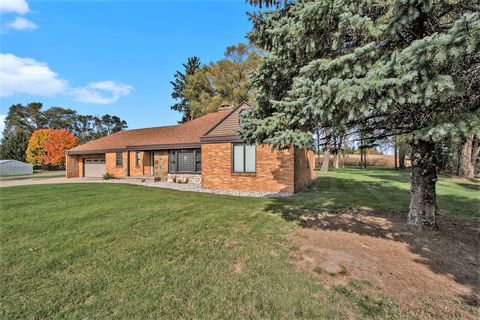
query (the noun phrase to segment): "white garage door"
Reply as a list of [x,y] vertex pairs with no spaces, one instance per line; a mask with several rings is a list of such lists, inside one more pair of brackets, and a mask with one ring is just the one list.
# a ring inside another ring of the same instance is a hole
[[85,167],[84,165],[85,171],[85,177],[102,177],[105,173],[106,172],[105,159],[103,158],[96,158],[94,159],[85,159]]

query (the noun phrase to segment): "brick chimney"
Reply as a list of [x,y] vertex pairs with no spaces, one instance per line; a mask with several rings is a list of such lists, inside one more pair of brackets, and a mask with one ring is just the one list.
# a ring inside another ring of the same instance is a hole
[[235,107],[230,105],[224,104],[225,105],[221,105],[218,110],[218,111],[222,111],[231,110],[235,108]]

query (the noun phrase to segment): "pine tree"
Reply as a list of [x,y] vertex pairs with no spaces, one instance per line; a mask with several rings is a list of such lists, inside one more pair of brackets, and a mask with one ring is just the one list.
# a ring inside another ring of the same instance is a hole
[[173,99],[178,100],[175,104],[171,106],[171,109],[177,111],[181,112],[183,114],[181,122],[185,122],[191,119],[190,113],[190,109],[189,100],[185,96],[185,89],[187,77],[194,75],[197,70],[201,68],[201,63],[199,58],[195,56],[188,58],[188,59],[186,64],[182,64],[184,68],[184,71],[177,71],[174,76],[174,80],[171,83],[173,87],[173,91],[171,95]]
[[249,114],[241,133],[247,141],[271,144],[277,148],[292,144],[305,147],[311,145],[313,129],[318,125],[338,130],[361,127],[363,140],[381,139],[396,134],[411,134],[412,170],[411,199],[408,224],[420,229],[435,229],[437,210],[435,187],[436,177],[435,156],[435,142],[442,139],[451,130],[469,130],[470,124],[479,118],[480,71],[479,64],[480,18],[478,1],[472,0],[457,1],[447,0],[393,0],[389,1],[307,0],[293,3],[284,8],[252,14],[253,29],[248,38],[255,44],[269,53],[252,81],[258,89],[257,99],[258,107]]
[[23,130],[15,130],[2,138],[0,145],[0,159],[11,159],[26,162],[26,152],[28,145],[30,134]]

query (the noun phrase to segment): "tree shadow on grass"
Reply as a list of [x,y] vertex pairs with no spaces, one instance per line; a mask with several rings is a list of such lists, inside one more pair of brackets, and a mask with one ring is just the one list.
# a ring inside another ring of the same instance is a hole
[[[457,186],[458,185],[464,188],[471,190],[478,191],[480,192],[480,184],[467,183],[463,183],[457,182]],[[480,194],[479,197],[480,198]],[[480,201],[480,199],[478,200]]]
[[[279,215],[289,221],[297,221],[301,227],[333,231],[344,231],[361,235],[380,238],[405,243],[411,252],[421,256],[417,263],[425,264],[433,272],[444,275],[469,288],[472,293],[460,297],[464,302],[475,306],[479,306],[480,284],[480,223],[441,214],[438,219],[439,230],[432,232],[422,232],[414,231],[406,226],[406,214],[408,207],[409,191],[404,189],[386,185],[378,182],[368,182],[325,175],[318,178],[308,187],[298,194],[291,197],[274,199],[267,206],[266,211]],[[450,195],[441,195],[442,202],[463,207],[478,208],[479,204],[472,199]],[[363,219],[366,216],[380,217],[383,219]],[[369,198],[368,190],[374,190]]]

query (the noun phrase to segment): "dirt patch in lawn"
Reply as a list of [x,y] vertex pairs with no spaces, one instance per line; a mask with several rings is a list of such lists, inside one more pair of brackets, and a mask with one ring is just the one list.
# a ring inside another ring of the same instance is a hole
[[292,261],[300,268],[309,272],[320,278],[327,287],[346,285],[354,280],[367,280],[375,287],[384,292],[394,301],[421,318],[477,318],[480,314],[480,225],[473,222],[444,217],[439,218],[439,231],[422,233],[413,231],[406,227],[405,217],[398,215],[377,215],[367,212],[360,211],[353,213],[330,213],[315,217],[302,218],[300,222],[302,226],[293,237],[294,249],[291,254]]

